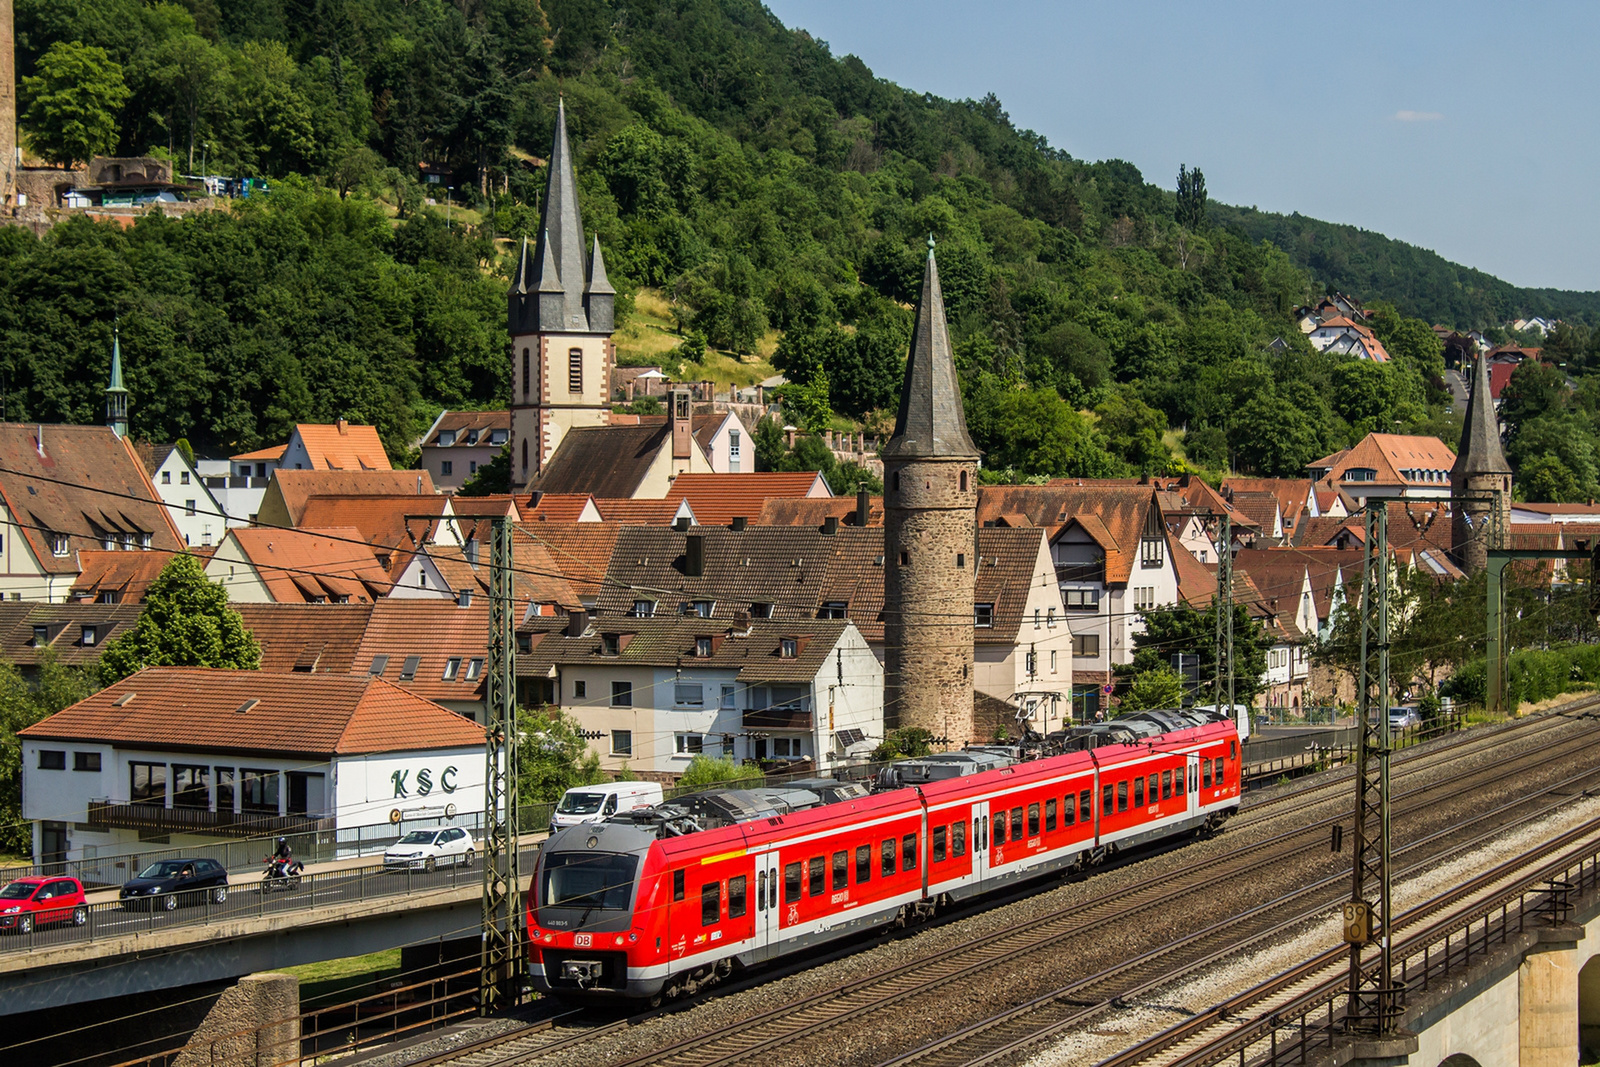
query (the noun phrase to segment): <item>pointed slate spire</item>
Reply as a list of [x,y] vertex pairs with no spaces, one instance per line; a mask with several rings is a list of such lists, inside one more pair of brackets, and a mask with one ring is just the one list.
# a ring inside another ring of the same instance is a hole
[[558,105],[554,139],[548,166],[548,181],[536,261],[539,265],[538,292],[553,292],[552,284],[566,293],[559,320],[545,319],[541,302],[540,330],[547,331],[587,332],[588,325],[583,302],[585,270],[584,241],[563,100]]
[[589,265],[589,275],[585,286],[584,305],[589,328],[592,332],[609,334],[615,329],[615,291],[608,279],[598,236],[593,239],[593,248]]
[[128,432],[128,390],[124,388],[120,352],[120,332],[115,326],[112,361],[108,386],[105,391],[107,423],[119,437],[126,437]]
[[586,292],[593,294],[601,294],[614,295],[615,291],[609,282],[604,263],[598,236],[593,239],[593,248],[590,260],[590,269]]
[[953,361],[932,239],[930,235],[923,284],[918,303],[911,346],[894,433],[881,452],[885,457],[978,459],[980,453],[971,440],[965,422],[958,378]]
[[535,287],[532,250],[528,239],[525,235],[522,239],[518,255],[518,261],[513,275],[511,288],[514,293],[523,294],[533,291]]
[[1451,472],[1453,477],[1487,474],[1510,474],[1511,470],[1504,454],[1497,417],[1492,398],[1487,356],[1479,355],[1476,361],[1473,386],[1467,404],[1456,464]]

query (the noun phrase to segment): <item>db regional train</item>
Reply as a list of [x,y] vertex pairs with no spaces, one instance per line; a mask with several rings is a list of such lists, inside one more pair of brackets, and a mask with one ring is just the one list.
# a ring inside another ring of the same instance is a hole
[[691,992],[732,972],[868,929],[928,917],[941,904],[972,898],[1010,884],[1099,862],[1118,850],[1219,825],[1240,806],[1240,729],[1224,715],[1206,711],[1153,711],[1060,732],[1020,747],[983,746],[891,764],[868,786],[820,778],[779,787],[706,792],[555,833],[541,848],[526,899],[530,974],[537,989],[563,996],[659,999]]

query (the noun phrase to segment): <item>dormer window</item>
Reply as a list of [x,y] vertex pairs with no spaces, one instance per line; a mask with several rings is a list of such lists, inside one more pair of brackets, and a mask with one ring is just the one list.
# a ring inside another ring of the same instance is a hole
[[713,639],[709,636],[697,636],[695,639],[695,656],[699,658],[710,658],[713,653]]
[[619,656],[620,648],[619,635],[612,633],[602,634],[601,654],[607,656]]
[[47,625],[34,625],[32,629],[33,633],[32,643],[34,647],[42,647],[49,643],[49,631]]
[[706,600],[698,600],[683,603],[681,613],[686,616],[696,616],[702,618],[711,618],[714,608],[714,601]]
[[1160,540],[1147,538],[1141,541],[1141,566],[1148,568],[1157,568],[1164,565],[1164,543]]
[[52,554],[57,557],[64,557],[68,555],[70,550],[70,545],[68,535],[48,531],[44,534],[50,545]]
[[829,601],[823,603],[818,612],[818,618],[828,620],[842,620],[846,618],[847,602],[843,601]]
[[490,444],[498,446],[505,444],[508,438],[508,431],[503,429],[496,429],[491,431],[490,438]]
[[439,444],[444,447],[449,447],[454,445],[456,437],[455,431],[451,430],[441,430],[439,437]]
[[84,647],[93,647],[97,642],[97,627],[90,625],[81,626],[80,644]]
[[469,429],[466,433],[466,439],[465,443],[470,446],[478,444],[479,432],[475,429]]
[[753,619],[770,619],[773,617],[774,605],[769,602],[756,602],[751,604],[750,613]]
[[646,599],[636,599],[633,603],[633,607],[629,614],[634,617],[641,618],[650,618],[654,616],[656,604],[655,601]]
[[994,628],[994,603],[977,603],[974,607],[974,623],[977,628]]
[[780,658],[792,659],[797,657],[798,651],[798,639],[786,637],[780,639],[779,646],[779,652]]

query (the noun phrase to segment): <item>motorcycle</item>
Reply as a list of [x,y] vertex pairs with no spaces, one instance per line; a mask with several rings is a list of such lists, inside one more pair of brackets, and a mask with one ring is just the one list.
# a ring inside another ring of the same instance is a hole
[[263,878],[262,891],[292,891],[299,888],[304,865],[299,860],[268,857],[264,861],[267,865]]

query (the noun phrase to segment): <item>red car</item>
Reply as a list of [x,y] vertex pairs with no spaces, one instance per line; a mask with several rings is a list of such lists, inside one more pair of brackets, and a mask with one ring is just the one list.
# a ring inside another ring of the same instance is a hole
[[88,907],[83,888],[78,879],[71,877],[38,876],[19,879],[0,889],[0,931],[11,931],[28,934],[38,925],[69,922],[77,927],[85,924],[88,917]]

